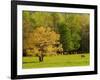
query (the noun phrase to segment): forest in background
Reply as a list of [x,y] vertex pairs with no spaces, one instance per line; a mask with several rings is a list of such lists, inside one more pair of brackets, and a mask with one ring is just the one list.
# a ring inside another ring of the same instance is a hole
[[[37,53],[50,53],[50,50],[54,52],[59,53],[67,54],[71,52],[82,53],[89,53],[89,41],[90,33],[89,35],[90,19],[90,15],[86,13],[71,13],[53,12],[48,12],[30,11],[23,11],[23,54],[24,56],[29,54],[29,55]],[[41,35],[42,36],[41,39],[39,39]],[[54,50],[55,48],[56,46],[56,50]],[[45,39],[42,39],[43,37]]]

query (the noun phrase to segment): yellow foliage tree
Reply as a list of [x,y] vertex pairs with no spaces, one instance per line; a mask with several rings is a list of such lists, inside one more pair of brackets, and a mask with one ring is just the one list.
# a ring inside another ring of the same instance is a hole
[[26,46],[32,50],[34,51],[31,53],[36,54],[37,54],[38,58],[39,56],[39,61],[43,61],[43,57],[47,54],[49,54],[56,53],[57,49],[55,45],[59,43],[60,35],[54,31],[49,27],[36,27],[38,28],[34,29],[34,31],[30,33],[29,37],[27,41],[28,45]]

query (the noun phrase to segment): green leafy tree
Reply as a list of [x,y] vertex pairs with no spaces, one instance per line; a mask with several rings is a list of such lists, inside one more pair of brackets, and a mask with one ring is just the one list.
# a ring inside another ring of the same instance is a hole
[[64,51],[68,51],[73,49],[73,46],[71,34],[71,30],[67,27],[66,26],[65,24],[61,23],[59,26],[60,39],[61,44],[62,42],[62,46],[64,50]]

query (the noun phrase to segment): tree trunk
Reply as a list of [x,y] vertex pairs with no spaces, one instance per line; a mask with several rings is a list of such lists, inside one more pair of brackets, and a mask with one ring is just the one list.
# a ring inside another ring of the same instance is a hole
[[39,62],[43,62],[43,60],[44,56],[42,55],[40,56],[39,57]]

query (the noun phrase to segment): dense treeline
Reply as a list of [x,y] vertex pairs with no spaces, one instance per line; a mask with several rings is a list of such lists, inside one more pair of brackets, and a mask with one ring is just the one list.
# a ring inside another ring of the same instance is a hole
[[[89,22],[90,22],[89,20],[89,16],[90,18],[89,14],[83,13],[69,13],[47,12],[37,12],[33,11],[35,12],[29,11],[23,11],[23,41],[24,53],[28,53],[25,51],[30,48],[31,49],[33,48],[29,46],[30,44],[28,43],[33,41],[31,40],[34,40],[35,37],[34,36],[33,39],[31,39],[29,38],[30,36],[29,35],[33,33],[34,35],[33,31],[40,27],[40,28],[44,27],[44,29],[47,29],[48,27],[53,30],[50,32],[54,31],[55,33],[53,34],[57,35],[58,33],[60,37],[59,42],[60,45],[56,46],[58,47],[60,46],[61,48],[58,48],[61,49],[62,47],[63,50],[63,52],[72,51],[81,51],[87,53],[89,53],[89,25],[90,27]],[[50,34],[48,35],[50,35],[55,36],[51,34]],[[31,46],[34,46],[32,43]],[[56,39],[55,42],[57,42]],[[46,36],[45,34],[44,36]],[[31,38],[33,37],[31,36],[31,37]]]

